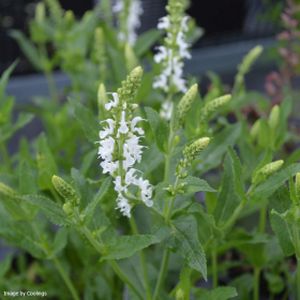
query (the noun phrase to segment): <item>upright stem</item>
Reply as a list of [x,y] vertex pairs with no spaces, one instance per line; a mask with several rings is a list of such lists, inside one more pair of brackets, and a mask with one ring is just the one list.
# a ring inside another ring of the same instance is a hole
[[253,300],[259,300],[260,283],[260,275],[261,269],[259,267],[255,267],[254,270],[254,287],[253,296]]
[[214,244],[212,252],[212,274],[213,284],[213,288],[217,288],[218,286],[218,269],[217,254],[216,247]]
[[69,277],[66,273],[64,269],[57,258],[53,258],[53,260],[54,264],[61,276],[69,290],[71,294],[73,299],[76,300],[80,300],[80,298],[78,295],[76,290],[71,281]]
[[[109,263],[116,274],[123,282],[127,284],[138,297],[139,299],[143,300],[143,296],[122,270],[119,266],[115,260],[110,260]],[[81,231],[85,236],[98,253],[102,255],[103,251],[102,245],[96,240],[90,231],[86,226],[81,227]]]
[[168,268],[168,264],[169,258],[170,253],[168,249],[167,248],[164,252],[162,261],[160,270],[159,275],[155,288],[153,299],[154,300],[158,299],[159,294],[161,287],[163,283],[167,268]]
[[[151,300],[152,298],[150,286],[149,281],[147,266],[143,250],[142,249],[139,253],[140,262],[143,274],[143,283],[146,293],[146,298],[147,300]],[[138,231],[136,223],[133,216],[129,219],[130,221],[130,223],[133,234],[138,234]]]
[[52,100],[57,103],[58,101],[58,94],[56,86],[53,75],[54,74],[50,71],[45,71],[45,75],[47,80],[49,93]]

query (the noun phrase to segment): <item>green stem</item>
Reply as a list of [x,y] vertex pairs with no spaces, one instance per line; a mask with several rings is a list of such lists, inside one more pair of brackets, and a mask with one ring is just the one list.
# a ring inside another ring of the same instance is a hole
[[[143,300],[143,296],[122,270],[119,266],[115,260],[110,260],[109,263],[112,268],[117,276],[132,289],[133,292],[137,295],[139,299]],[[103,247],[94,237],[90,231],[86,226],[81,226],[81,231],[85,236],[98,253],[102,255],[103,251]]]
[[259,300],[260,283],[260,278],[261,268],[257,267],[255,267],[254,270],[254,285],[253,300]]
[[158,297],[161,287],[163,283],[167,268],[168,268],[168,264],[169,258],[170,253],[168,249],[165,249],[164,252],[161,267],[159,273],[158,279],[155,287],[153,299],[154,300],[158,299]]
[[[143,275],[143,282],[144,288],[146,292],[146,298],[147,300],[151,300],[152,298],[150,286],[149,281],[147,266],[143,250],[139,251],[140,264],[142,269]],[[132,217],[128,220],[130,220],[130,224],[131,228],[133,234],[139,234],[138,230],[134,217]]]
[[5,166],[8,172],[9,171],[11,170],[11,163],[10,165],[11,158],[9,156],[6,146],[4,142],[2,142],[0,148],[2,156],[3,157],[2,162]]
[[54,264],[61,276],[69,290],[71,294],[73,299],[76,300],[80,300],[80,298],[77,293],[69,277],[66,273],[64,269],[57,258],[53,258],[53,260]]
[[212,274],[213,284],[213,288],[217,288],[218,286],[218,266],[217,257],[217,253],[215,245],[213,246],[212,255]]
[[45,71],[45,76],[47,80],[49,93],[52,100],[56,103],[57,103],[59,99],[58,98],[58,94],[56,86],[53,75],[54,74],[50,71]]

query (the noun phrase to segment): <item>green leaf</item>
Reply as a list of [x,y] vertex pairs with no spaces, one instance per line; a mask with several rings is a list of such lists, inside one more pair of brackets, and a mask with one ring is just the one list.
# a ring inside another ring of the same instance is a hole
[[23,52],[33,66],[38,70],[43,70],[43,65],[42,60],[38,51],[36,47],[31,43],[29,39],[26,38],[24,34],[21,31],[13,30],[9,32],[11,33],[10,34],[18,43]]
[[236,154],[232,149],[229,149],[225,159],[224,166],[224,172],[222,180],[221,190],[219,194],[214,214],[217,223],[223,223],[227,221],[234,211],[245,195],[244,194],[244,189],[242,181],[242,174],[241,165],[239,159]]
[[60,228],[58,232],[56,233],[53,245],[51,246],[53,247],[52,252],[50,257],[48,257],[49,259],[54,257],[60,252],[64,249],[67,244],[68,230],[67,232],[66,228]]
[[154,29],[152,29],[140,35],[135,45],[135,51],[137,55],[137,56],[141,57],[142,56],[148,51],[149,51],[152,46],[156,43],[161,36],[161,31]]
[[10,270],[13,257],[13,255],[12,254],[8,254],[4,259],[0,261],[0,279],[3,278],[4,278],[5,274]]
[[92,218],[94,214],[96,208],[99,204],[108,191],[111,184],[111,178],[109,177],[105,179],[101,186],[99,190],[96,194],[93,199],[84,210],[85,220],[88,224]]
[[270,196],[287,181],[290,177],[294,176],[297,172],[300,172],[300,165],[299,163],[297,164],[293,164],[279,171],[273,175],[272,175],[263,183],[256,187],[252,193],[253,198],[254,197],[258,197],[262,196],[266,198]]
[[201,244],[198,237],[198,228],[196,220],[194,216],[190,215],[182,216],[174,220],[173,225],[175,242],[175,246],[178,252],[186,262],[188,266],[200,272],[205,280],[207,280],[207,270],[205,253]]
[[0,236],[4,238],[8,242],[29,252],[32,256],[43,259],[45,258],[45,254],[44,250],[39,241],[39,238],[32,228],[39,225],[33,222],[31,227],[30,225],[29,227],[28,222],[17,221],[19,222],[13,222],[13,224],[11,220],[5,220],[1,218],[0,221]]
[[99,129],[100,127],[96,117],[92,112],[92,111],[87,108],[80,103],[79,101],[71,99],[69,99],[75,117],[79,123],[86,137],[89,141],[93,143],[98,140],[98,135]]
[[206,181],[197,177],[189,176],[179,181],[179,183],[183,183],[185,184],[184,191],[187,194],[194,193],[202,191],[203,192],[216,192],[216,190],[211,187]]
[[41,189],[52,189],[52,185],[51,180],[52,176],[58,173],[58,170],[52,153],[48,145],[48,143],[45,135],[43,133],[39,138],[37,142],[37,153],[38,177],[38,183]]
[[147,107],[145,109],[146,115],[150,125],[151,129],[156,140],[156,143],[158,147],[162,152],[166,152],[168,142],[169,130],[168,124],[163,120],[162,120],[157,112],[151,108]]
[[49,220],[53,223],[57,225],[69,225],[70,223],[66,215],[60,206],[48,198],[44,196],[38,195],[24,195],[26,196],[22,196],[22,199],[38,207]]
[[0,79],[0,100],[2,100],[3,99],[5,94],[5,90],[7,86],[8,81],[10,76],[17,64],[17,61],[15,61],[9,68],[4,71]]
[[238,296],[236,289],[232,287],[219,287],[210,291],[202,291],[204,292],[198,295],[200,298],[198,299],[205,300],[225,300],[230,299],[234,297]]
[[219,133],[214,136],[214,137],[206,149],[202,151],[198,158],[200,163],[199,166],[199,170],[203,173],[207,172],[207,171],[220,165],[224,154],[226,153],[229,146],[234,146],[241,133],[242,127],[240,123],[235,125],[231,125],[227,127]]
[[130,257],[139,251],[151,245],[160,242],[155,236],[151,235],[133,235],[131,236],[120,236],[115,238],[106,245],[106,254],[100,260],[110,260],[114,259],[118,260]]
[[36,182],[36,173],[30,166],[28,162],[29,161],[22,160],[20,163],[18,173],[19,188],[19,192],[22,194],[31,194],[35,193],[37,189]]
[[276,235],[278,239],[280,245],[285,255],[288,256],[292,255],[295,251],[290,235],[287,222],[281,214],[274,210],[272,210],[271,213],[270,220],[272,229]]

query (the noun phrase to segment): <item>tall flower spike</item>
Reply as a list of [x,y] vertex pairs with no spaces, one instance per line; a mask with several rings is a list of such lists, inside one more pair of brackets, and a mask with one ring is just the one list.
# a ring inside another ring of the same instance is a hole
[[137,37],[136,31],[141,25],[140,17],[143,13],[142,4],[140,0],[118,0],[113,8],[113,11],[118,14],[119,18],[119,24],[120,28],[119,39],[122,41],[127,41],[130,45],[134,45],[136,41]]
[[[100,166],[102,167],[104,173],[110,174],[114,179],[115,190],[117,193],[117,207],[124,216],[131,217],[131,200],[139,196],[144,204],[149,207],[153,205],[152,199],[152,186],[149,181],[142,178],[141,172],[134,167],[136,163],[141,161],[144,146],[140,145],[140,141],[144,134],[143,129],[137,125],[143,120],[140,116],[133,117],[135,106],[133,102],[138,88],[139,88],[143,71],[141,67],[137,67],[131,72],[116,93],[111,94],[113,99],[105,104],[105,108],[109,116],[108,120],[101,122],[105,124],[99,134],[100,139],[99,144],[98,155],[101,160]],[[132,195],[136,190],[138,190],[137,195]]]
[[185,16],[184,13],[186,6],[186,1],[182,0],[170,0],[166,8],[168,15],[160,19],[158,25],[158,29],[166,31],[166,35],[163,45],[158,47],[156,55],[154,57],[155,62],[161,65],[161,73],[154,80],[153,87],[157,89],[162,89],[165,93],[174,92],[186,92],[186,83],[183,77],[183,69],[184,65],[183,60],[192,58],[189,52],[189,45],[186,40],[186,33],[188,30],[187,22],[188,24],[189,17]]

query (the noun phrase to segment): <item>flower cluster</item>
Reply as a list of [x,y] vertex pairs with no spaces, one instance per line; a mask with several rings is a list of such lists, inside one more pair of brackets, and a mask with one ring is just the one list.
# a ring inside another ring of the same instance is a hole
[[188,50],[189,49],[189,45],[186,40],[186,33],[188,30],[188,23],[189,17],[184,15],[185,5],[184,1],[173,0],[169,0],[169,4],[167,6],[168,15],[160,19],[158,25],[158,29],[166,31],[166,36],[164,41],[164,45],[158,47],[156,55],[154,56],[154,60],[157,64],[161,64],[162,70],[161,74],[156,77],[152,87],[157,89],[161,89],[167,93],[171,90],[175,92],[179,91],[184,92],[186,91],[186,82],[183,77],[183,69],[184,65],[183,60],[192,58]]
[[102,122],[106,124],[99,133],[99,142],[98,157],[102,160],[100,164],[104,174],[109,173],[114,179],[115,190],[117,193],[117,207],[124,216],[131,217],[131,207],[130,200],[135,199],[130,190],[135,190],[134,187],[138,189],[142,201],[149,207],[153,205],[152,198],[152,186],[148,180],[144,180],[139,174],[142,173],[134,167],[136,163],[140,162],[142,158],[143,146],[139,144],[140,140],[144,134],[144,130],[137,124],[143,120],[140,116],[133,117],[133,111],[136,106],[128,101],[132,99],[137,87],[137,81],[139,81],[142,75],[142,69],[139,67],[132,71],[117,93],[112,93],[112,100],[105,104],[105,109],[111,117]]
[[141,26],[140,17],[143,13],[142,4],[140,0],[118,0],[114,7],[114,12],[119,14],[119,21],[120,29],[119,38],[121,41],[125,41],[132,45],[136,42],[137,37],[136,30]]

